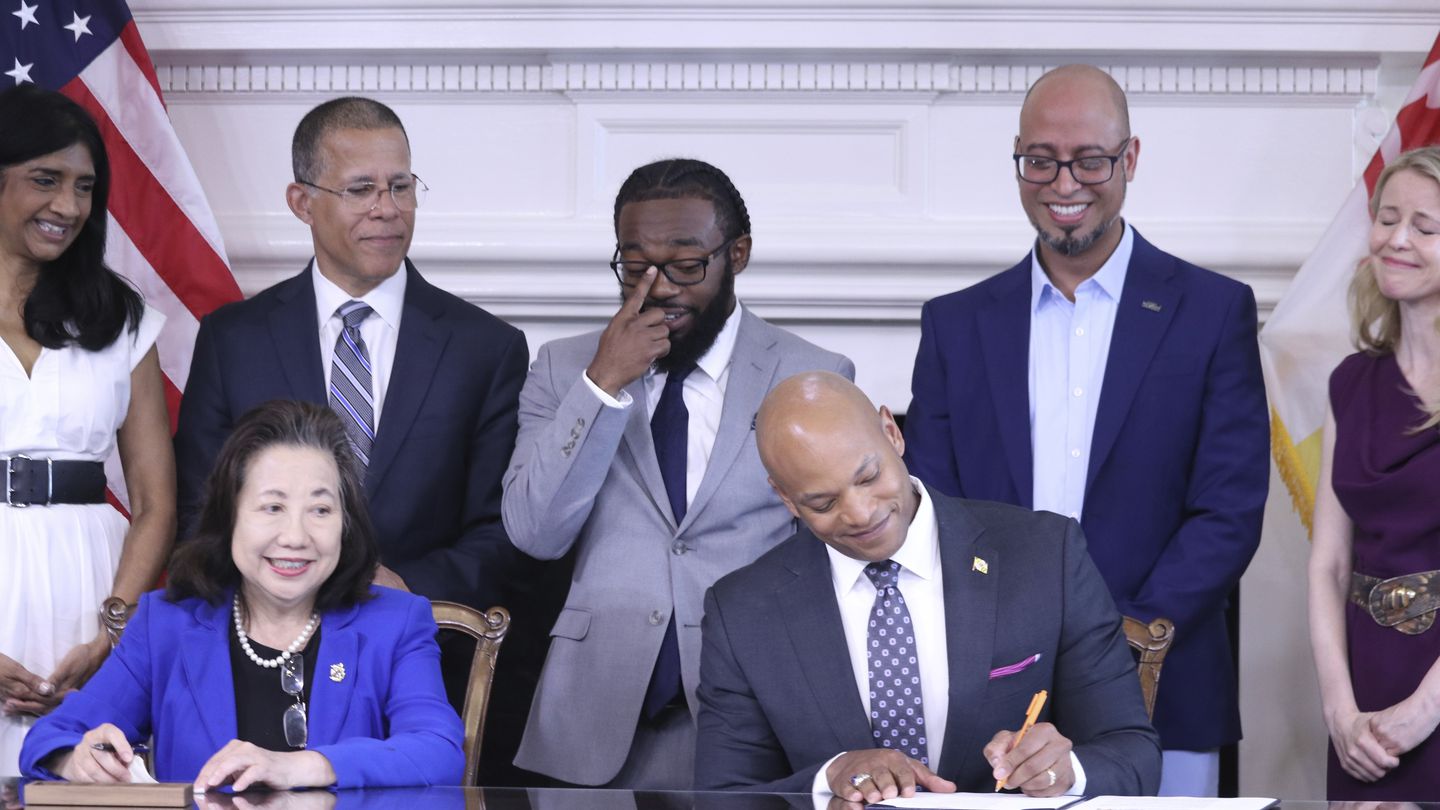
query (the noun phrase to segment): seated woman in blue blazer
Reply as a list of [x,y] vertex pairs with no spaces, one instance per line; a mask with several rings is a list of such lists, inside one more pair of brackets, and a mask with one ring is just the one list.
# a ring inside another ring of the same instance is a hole
[[33,727],[21,752],[21,768],[28,777],[88,782],[128,782],[134,744],[153,736],[156,777],[162,781],[192,781],[199,791],[229,784],[237,791],[259,783],[275,788],[459,784],[463,769],[462,726],[443,691],[433,616],[427,599],[371,585],[379,557],[357,463],[340,419],[325,406],[279,401],[260,406],[241,419],[225,444],[210,477],[195,536],[175,551],[167,592],[145,594],[119,645],[92,679]]

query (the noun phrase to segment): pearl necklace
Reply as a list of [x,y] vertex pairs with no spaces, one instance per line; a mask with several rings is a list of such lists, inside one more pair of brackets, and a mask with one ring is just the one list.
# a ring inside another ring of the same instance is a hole
[[252,648],[242,620],[241,597],[237,590],[233,602],[233,616],[238,639],[242,649],[250,660],[257,665],[266,668],[277,668],[305,645],[319,623],[319,613],[312,612],[310,619],[300,634],[279,656],[269,659],[261,658]]

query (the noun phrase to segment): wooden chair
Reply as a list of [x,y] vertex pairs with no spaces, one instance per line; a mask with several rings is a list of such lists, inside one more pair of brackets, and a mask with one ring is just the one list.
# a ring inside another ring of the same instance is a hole
[[436,623],[441,630],[454,630],[473,638],[476,643],[461,716],[464,729],[465,768],[463,785],[473,787],[476,783],[485,719],[499,652],[510,624],[510,615],[505,608],[496,606],[483,613],[467,606],[447,601],[432,601],[432,610]]
[[1129,646],[1138,653],[1138,672],[1147,716],[1152,718],[1163,661],[1174,639],[1175,629],[1172,621],[1165,618],[1157,618],[1148,624],[1130,616],[1123,616],[1123,628]]

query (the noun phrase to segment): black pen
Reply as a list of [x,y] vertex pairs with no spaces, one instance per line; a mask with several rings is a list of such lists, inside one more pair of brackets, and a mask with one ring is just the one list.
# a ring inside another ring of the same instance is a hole
[[[116,749],[112,744],[104,742],[100,742],[92,744],[91,748],[98,751],[102,751],[110,753],[115,753]],[[148,753],[149,749],[147,744],[143,743],[136,743],[131,745],[133,754],[138,755],[142,755]]]

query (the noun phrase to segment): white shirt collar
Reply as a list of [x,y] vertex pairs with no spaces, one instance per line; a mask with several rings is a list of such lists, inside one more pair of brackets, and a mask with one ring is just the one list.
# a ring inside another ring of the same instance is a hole
[[[910,480],[919,495],[916,513],[907,530],[905,541],[890,559],[922,579],[931,580],[939,570],[938,530],[933,503],[920,480],[911,475]],[[827,545],[826,549],[830,561],[833,580],[843,590],[848,590],[863,581],[869,587],[869,581],[864,572],[869,563],[849,557]]]
[[[1128,221],[1123,221],[1122,239],[1107,260],[1095,274],[1081,283],[1080,287],[1093,283],[1101,289],[1111,300],[1118,301],[1121,295],[1133,251],[1134,233]],[[1031,314],[1039,311],[1040,307],[1054,296],[1064,297],[1053,285],[1040,263],[1037,249],[1032,249],[1031,256]]]
[[402,264],[397,271],[359,299],[355,299],[320,272],[317,257],[311,263],[311,271],[317,307],[318,323],[323,324],[334,316],[339,307],[350,300],[360,300],[372,307],[375,315],[392,328],[398,329],[403,309],[407,280],[406,267]]

